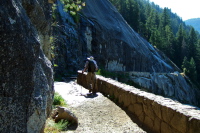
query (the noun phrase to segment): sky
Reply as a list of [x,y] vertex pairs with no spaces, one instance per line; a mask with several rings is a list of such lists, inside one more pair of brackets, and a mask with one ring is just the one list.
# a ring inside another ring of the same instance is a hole
[[150,0],[150,2],[154,2],[155,4],[160,6],[161,8],[168,7],[172,12],[177,14],[178,16],[182,18],[183,22],[184,21],[188,19],[195,18],[200,18],[200,0]]

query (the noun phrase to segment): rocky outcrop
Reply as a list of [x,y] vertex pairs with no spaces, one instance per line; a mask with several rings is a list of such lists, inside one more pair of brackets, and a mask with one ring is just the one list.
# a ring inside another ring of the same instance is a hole
[[15,133],[19,132],[23,133],[27,132],[32,133],[41,132],[44,127],[46,119],[51,112],[51,108],[54,91],[53,88],[53,76],[52,67],[51,63],[47,57],[50,57],[50,50],[49,40],[50,34],[50,25],[51,21],[50,10],[49,6],[46,0],[10,0],[6,1],[0,1],[0,63],[0,126],[0,133]]
[[128,73],[130,77],[129,80],[140,86],[140,88],[146,89],[147,90],[155,94],[161,95],[166,97],[171,98],[180,102],[194,105],[199,106],[200,104],[199,98],[200,94],[200,92],[197,87],[196,87],[190,82],[188,78],[185,77],[178,72],[170,73],[156,73],[138,72],[130,72]]

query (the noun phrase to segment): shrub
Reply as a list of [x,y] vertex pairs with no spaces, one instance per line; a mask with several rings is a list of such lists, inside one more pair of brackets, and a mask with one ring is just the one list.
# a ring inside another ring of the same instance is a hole
[[68,126],[69,126],[69,122],[66,120],[61,120],[60,122],[56,123],[51,119],[49,119],[46,121],[45,130],[44,128],[44,133],[57,133],[62,131],[66,131]]
[[64,99],[62,97],[57,91],[54,96],[53,106],[59,105],[62,106],[66,105],[66,103]]

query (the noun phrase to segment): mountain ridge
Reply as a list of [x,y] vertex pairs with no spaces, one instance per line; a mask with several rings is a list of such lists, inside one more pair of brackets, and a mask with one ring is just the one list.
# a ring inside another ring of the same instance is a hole
[[188,25],[190,25],[194,27],[196,31],[197,30],[200,34],[200,27],[199,22],[200,24],[200,18],[193,18],[191,19],[185,20],[184,22]]

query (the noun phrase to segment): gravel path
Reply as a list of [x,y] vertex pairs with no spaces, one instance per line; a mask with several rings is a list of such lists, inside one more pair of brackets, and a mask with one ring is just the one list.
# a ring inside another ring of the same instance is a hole
[[147,133],[141,129],[137,124],[133,123],[133,122],[125,112],[124,110],[123,110],[114,103],[100,93],[96,93],[98,94],[94,95],[87,96],[88,90],[82,87],[75,82],[71,81],[67,83],[63,82],[56,82],[54,83],[55,89],[55,91],[62,95],[62,97],[66,100],[68,105],[69,105],[70,111],[71,109],[78,118],[78,123],[79,123],[76,129],[69,131],[65,131],[68,133]]

